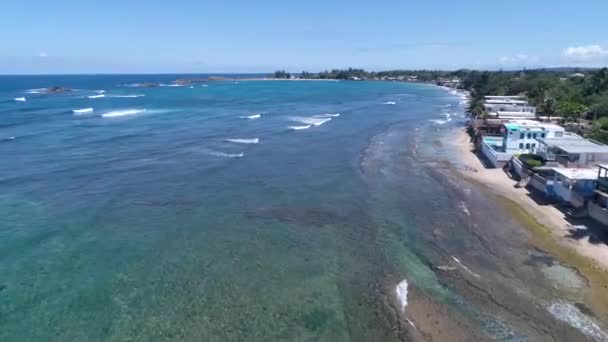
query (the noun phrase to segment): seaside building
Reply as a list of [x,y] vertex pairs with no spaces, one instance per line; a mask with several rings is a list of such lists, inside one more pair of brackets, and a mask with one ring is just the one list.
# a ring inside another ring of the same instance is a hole
[[554,138],[563,136],[565,132],[564,128],[557,125],[530,120],[512,120],[501,125],[501,136],[484,136],[481,145],[481,151],[491,166],[496,167],[503,167],[515,154],[533,153],[537,148],[539,143],[537,138]]
[[548,163],[569,168],[583,168],[594,167],[599,163],[608,163],[608,146],[582,137],[573,133],[566,132],[559,136],[542,136],[537,138],[538,145],[533,152],[541,157]]
[[584,207],[587,201],[588,200],[593,198],[596,190],[598,177],[598,168],[554,168],[555,173],[552,183],[552,195],[560,202],[565,203],[577,208]]

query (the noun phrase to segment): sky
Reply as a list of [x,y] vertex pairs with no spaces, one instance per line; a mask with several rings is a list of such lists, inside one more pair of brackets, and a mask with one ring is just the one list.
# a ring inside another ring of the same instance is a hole
[[354,67],[372,70],[405,69],[510,69],[565,66],[599,67],[608,65],[608,0],[517,0],[503,1],[481,0],[376,0],[372,1],[348,0],[226,0],[222,1],[192,0],[51,0],[2,0],[0,15],[0,74],[127,73],[170,73],[271,72],[282,68],[292,72]]

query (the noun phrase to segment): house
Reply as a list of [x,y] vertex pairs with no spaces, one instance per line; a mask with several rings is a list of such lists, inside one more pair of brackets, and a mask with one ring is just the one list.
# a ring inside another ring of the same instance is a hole
[[503,124],[503,136],[504,142],[503,144],[505,152],[513,154],[529,153],[533,153],[536,151],[538,143],[537,139],[554,138],[563,136],[565,132],[564,128],[558,125],[530,120],[512,120],[507,123]]
[[553,191],[549,195],[554,197],[559,201],[577,207],[581,207],[585,206],[587,201],[593,198],[596,190],[598,179],[598,169],[594,168],[554,168],[555,173],[552,184]]
[[582,137],[573,133],[564,132],[563,134],[551,136],[541,136],[536,139],[538,144],[533,151],[549,163],[553,163],[565,167],[577,167],[577,168],[594,166],[599,163],[608,163],[608,146]]
[[538,143],[537,138],[541,138],[558,137],[563,135],[566,130],[562,127],[557,125],[530,120],[513,120],[501,125],[500,132],[500,137],[493,137],[483,140],[481,144],[481,151],[489,163],[494,167],[502,167],[516,154],[532,153],[536,150]]
[[505,112],[510,112],[529,113],[531,118],[534,118],[536,114],[536,107],[530,106],[528,101],[521,99],[513,99],[507,98],[503,99],[491,98],[490,99],[486,98],[484,102],[484,107],[486,111],[492,115],[492,113]]
[[597,185],[593,196],[590,201],[587,202],[587,211],[589,216],[597,221],[606,225],[608,225],[608,164],[599,164],[598,167],[599,167],[597,175]]

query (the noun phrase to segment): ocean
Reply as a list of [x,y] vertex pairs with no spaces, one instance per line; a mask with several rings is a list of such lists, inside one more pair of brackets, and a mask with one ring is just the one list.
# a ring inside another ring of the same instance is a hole
[[[523,226],[473,185],[456,176],[457,158],[448,146],[454,130],[464,127],[465,95],[431,85],[377,82],[224,80],[181,86],[168,86],[181,75],[87,75],[78,76],[0,76],[0,260],[0,341],[122,341],[126,340],[241,341],[372,341],[413,340],[420,336],[476,338],[518,341],[556,337],[602,339],[601,323],[574,304],[584,301],[575,295],[585,284],[561,287],[541,270],[559,265],[568,274],[568,268],[529,244]],[[69,87],[75,91],[46,95],[40,89],[51,86]],[[158,82],[164,86],[148,88],[133,87],[135,83]],[[477,213],[494,212],[491,218]]]

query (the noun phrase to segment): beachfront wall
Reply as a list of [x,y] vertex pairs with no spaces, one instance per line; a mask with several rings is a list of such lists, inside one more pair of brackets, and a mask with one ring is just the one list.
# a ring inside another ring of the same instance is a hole
[[603,224],[608,226],[608,209],[604,208],[596,203],[597,202],[589,201],[587,205],[587,211],[590,217],[599,222]]
[[555,198],[555,192],[553,188],[553,179],[548,179],[536,173],[531,176],[531,177],[527,184],[528,186],[533,188],[542,193],[549,198]]
[[508,153],[496,151],[492,146],[487,143],[489,142],[484,141],[481,146],[482,153],[485,158],[493,168],[499,168],[504,166],[512,157],[512,155]]

